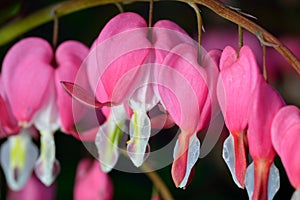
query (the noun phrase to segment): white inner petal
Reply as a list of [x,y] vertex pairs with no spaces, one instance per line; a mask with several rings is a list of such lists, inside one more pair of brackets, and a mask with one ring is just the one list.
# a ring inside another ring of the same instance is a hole
[[238,187],[242,188],[242,187],[236,177],[235,170],[235,157],[234,144],[234,140],[232,135],[230,133],[229,135],[224,142],[223,147],[223,151],[222,156],[226,164],[230,171],[232,177],[235,183]]
[[[183,180],[182,181],[179,186],[180,188],[184,188],[185,187],[187,183],[192,169],[199,157],[200,153],[200,143],[199,139],[198,139],[196,134],[193,134],[190,139],[189,142],[188,154],[186,170],[185,176]],[[176,152],[178,149],[178,140],[175,147]]]
[[247,168],[245,178],[245,185],[248,195],[249,199],[253,199],[252,198],[254,187],[254,163],[252,162]]
[[[280,187],[280,180],[279,171],[277,168],[273,163],[270,168],[270,170],[268,182],[268,200],[272,200],[279,189]],[[245,182],[245,184],[249,199],[251,199],[253,194],[254,186],[254,163],[252,162],[248,167],[246,171]]]
[[[59,172],[59,167],[54,165],[59,165],[59,164],[55,157],[56,150],[55,149],[55,144],[54,140],[53,133],[48,131],[44,131],[42,132],[41,133],[41,152],[38,160],[36,164],[35,169],[36,174],[41,181],[47,186],[51,185],[55,179]],[[58,170],[54,170],[54,169],[58,169]]]
[[22,189],[32,172],[34,167],[34,165],[38,156],[38,149],[31,140],[30,133],[30,128],[28,129],[22,129],[18,135],[14,136],[10,136],[7,141],[2,144],[0,151],[1,163],[8,186],[13,190],[18,190]]
[[126,112],[123,105],[113,106],[110,115],[107,120],[99,129],[96,136],[95,143],[98,153],[100,163],[102,171],[104,172],[108,172],[112,170],[116,163],[117,163],[119,155],[119,145],[123,132],[125,128],[125,122],[127,118]]
[[279,189],[280,187],[280,177],[278,168],[276,167],[274,163],[271,166],[270,171],[268,183],[268,200],[272,200]]
[[145,159],[145,155],[148,143],[149,138],[151,134],[151,123],[149,118],[146,112],[142,110],[137,110],[139,111],[134,111],[134,113],[131,118],[130,123],[130,141],[127,146],[127,148],[128,154],[132,161],[135,166],[138,167],[142,165]]
[[33,123],[38,130],[42,131],[47,130],[53,132],[55,132],[60,126],[59,112],[56,100],[55,87],[53,86],[54,87],[49,86],[49,94],[50,92],[48,99],[46,99],[43,106],[35,116],[34,119]]

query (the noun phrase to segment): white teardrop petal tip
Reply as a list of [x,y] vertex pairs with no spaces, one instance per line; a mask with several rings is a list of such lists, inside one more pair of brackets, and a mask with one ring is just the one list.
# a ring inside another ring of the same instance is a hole
[[33,143],[29,135],[25,133],[27,131],[21,131],[19,135],[9,137],[7,141],[2,144],[1,149],[1,163],[8,186],[13,190],[18,190],[22,189],[25,184],[33,171],[34,165],[37,159],[38,155],[38,151],[37,147]]
[[[193,167],[197,161],[199,157],[200,153],[200,143],[199,139],[198,139],[196,134],[192,134],[194,135],[190,138],[189,143],[188,155],[187,162],[186,171],[184,179],[183,179],[178,187],[181,188],[185,188],[187,184],[190,174],[193,168]],[[175,151],[177,151],[178,145],[177,147],[177,142],[176,144]]]
[[230,134],[226,139],[224,142],[223,147],[223,151],[222,156],[226,164],[230,171],[232,177],[236,185],[240,188],[242,188],[242,187],[236,177],[235,170],[235,158],[234,143],[233,136]]

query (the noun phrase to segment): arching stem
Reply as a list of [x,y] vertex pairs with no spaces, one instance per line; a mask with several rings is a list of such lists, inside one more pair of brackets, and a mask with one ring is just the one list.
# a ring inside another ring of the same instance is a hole
[[[19,36],[24,33],[40,25],[50,21],[53,19],[51,12],[53,8],[57,8],[56,13],[58,17],[59,17],[81,10],[101,5],[104,5],[112,3],[128,2],[128,0],[83,0],[79,1],[67,1],[50,6],[36,12],[26,17],[20,19],[12,23],[8,24],[0,29],[0,45],[3,45]],[[300,75],[300,62],[296,56],[285,46],[275,37],[264,29],[252,21],[243,16],[239,13],[227,7],[222,3],[218,1],[214,0],[179,0],[185,2],[193,2],[204,6],[208,8],[217,14],[221,17],[241,26],[241,27],[255,35],[261,35],[261,39],[268,43],[273,44],[273,46],[292,66]],[[148,1],[150,0],[136,0],[136,2],[141,2]]]

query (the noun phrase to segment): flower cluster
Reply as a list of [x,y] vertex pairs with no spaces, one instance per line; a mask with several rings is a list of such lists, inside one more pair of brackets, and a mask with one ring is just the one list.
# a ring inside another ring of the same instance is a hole
[[[54,55],[51,47],[45,40],[38,38],[26,38],[14,45],[8,52],[3,62],[0,80],[0,133],[2,138],[8,138],[1,146],[1,163],[8,185],[11,190],[8,194],[12,199],[22,194],[30,184],[36,190],[48,193],[55,189],[55,185],[50,186],[54,181],[60,170],[59,162],[55,157],[54,133],[59,129],[79,140],[91,142],[96,146],[98,161],[82,160],[78,167],[74,192],[75,199],[110,199],[112,195],[112,185],[106,173],[115,168],[120,154],[126,152],[134,167],[140,167],[144,163],[151,163],[151,150],[149,139],[154,132],[177,125],[180,131],[174,147],[171,174],[176,187],[186,188],[194,176],[194,166],[200,156],[200,141],[197,134],[211,125],[218,114],[222,112],[227,129],[230,133],[223,146],[223,157],[230,171],[234,181],[240,188],[246,187],[250,199],[272,199],[279,188],[279,171],[273,163],[277,153],[280,157],[295,191],[294,198],[299,199],[300,181],[300,158],[297,153],[300,127],[300,110],[295,106],[287,106],[278,92],[266,82],[257,64],[256,58],[251,48],[245,45],[238,52],[230,45],[221,50],[205,51],[178,25],[168,20],[161,20],[155,23],[153,27],[148,27],[146,21],[138,14],[127,12],[116,16],[107,23],[96,40],[90,48],[76,41],[66,41],[57,48]],[[40,153],[31,139],[40,139]],[[38,194],[31,194],[31,199],[39,199]]]

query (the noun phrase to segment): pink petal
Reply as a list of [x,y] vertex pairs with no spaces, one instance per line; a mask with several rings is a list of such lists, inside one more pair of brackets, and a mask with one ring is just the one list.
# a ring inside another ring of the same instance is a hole
[[236,132],[244,130],[246,128],[248,121],[248,114],[247,110],[259,75],[258,66],[257,68],[256,60],[252,51],[249,47],[245,46],[241,48],[239,57],[237,59],[237,54],[233,48],[228,46],[224,50],[221,57],[220,62],[220,74],[218,82],[217,91],[217,95],[222,112],[223,113],[226,125],[230,132],[234,134]]
[[300,125],[298,122],[298,125],[296,125],[289,129],[282,140],[282,142],[281,147],[282,145],[280,157],[289,179],[294,188],[298,189],[299,187],[300,189],[300,156],[299,151],[300,145],[299,147],[300,137]]
[[145,20],[139,15],[135,13],[131,12],[125,12],[117,15],[108,22],[103,29],[100,34],[97,40],[96,39],[96,43],[99,43],[107,39],[109,39],[113,36],[123,32],[138,28],[146,28],[147,24]]
[[159,76],[159,85],[160,83],[159,91],[163,104],[164,105],[176,124],[180,126],[180,128],[190,133],[191,134],[197,131],[201,113],[207,96],[208,91],[206,83],[206,73],[202,67],[197,64],[197,51],[194,47],[184,44],[180,45],[176,46],[166,58],[163,64],[165,67],[161,68]]
[[275,156],[275,152],[272,144],[271,137],[271,127],[272,121],[279,109],[284,106],[285,103],[277,91],[267,84],[263,78],[264,77],[259,77],[257,85],[256,90],[252,97],[253,99],[249,113],[249,120],[248,131],[247,135],[250,153],[253,159],[253,160],[260,159],[268,159],[273,160]]
[[283,139],[284,140],[289,129],[296,125],[300,124],[300,112],[299,108],[293,105],[288,105],[290,106],[285,106],[278,111],[273,120],[271,130],[272,142],[274,147],[276,151],[280,156],[281,153],[281,148]]
[[85,159],[81,161],[80,162],[77,168],[76,178],[75,182],[74,191],[74,199],[77,200],[96,200],[94,199],[103,200],[108,200],[112,199],[113,193],[113,187],[108,175],[100,170],[100,166],[97,160],[92,161],[92,160]]
[[38,38],[26,38],[17,43],[9,50],[4,59],[2,71],[3,84],[9,101],[11,105],[12,110],[18,121],[22,122],[29,123],[36,112],[42,105],[44,99],[46,98],[48,85],[50,80],[53,75],[54,69],[51,65],[53,55],[51,47],[46,40]]
[[199,129],[201,129],[207,127],[212,118],[216,116],[216,114],[218,114],[220,109],[218,104],[216,92],[217,82],[219,73],[219,69],[218,69],[221,53],[221,51],[217,50],[212,50],[208,52],[207,53],[202,60],[202,64],[207,74],[208,80],[206,80],[206,82],[208,89],[208,94],[204,105],[200,116],[200,122]]
[[171,21],[167,20],[161,20],[157,22],[156,22],[151,30],[151,41],[152,43],[155,48],[155,63],[162,63],[164,58],[170,51],[173,48],[181,43],[183,43],[194,44],[195,42],[184,30],[175,23]]
[[74,132],[74,124],[76,123],[74,118],[74,114],[73,110],[76,110],[76,113],[81,113],[82,116],[78,116],[78,118],[82,118],[82,117],[86,111],[86,107],[79,103],[80,102],[73,101],[71,97],[67,94],[61,86],[61,81],[75,82],[76,77],[79,70],[81,74],[80,77],[85,77],[85,80],[81,80],[82,84],[80,85],[85,88],[89,87],[88,86],[88,82],[85,72],[86,71],[80,70],[80,68],[83,61],[88,54],[88,48],[82,44],[78,42],[74,41],[68,41],[61,44],[58,48],[56,52],[56,57],[57,67],[55,71],[55,81],[57,93],[57,101],[60,115],[61,125],[62,131],[70,133]]
[[1,76],[0,78],[0,120],[0,138],[7,137],[14,134],[18,133],[20,129],[15,118],[12,113],[11,108],[6,98],[6,97],[3,86]]
[[[87,70],[92,89],[96,94],[97,99],[101,102],[112,101],[117,104],[123,101],[131,93],[130,89],[134,82],[138,72],[138,67],[144,63],[150,51],[151,44],[147,37],[148,28],[144,19],[138,15],[133,13],[122,13],[110,20],[101,32],[97,40],[94,44],[86,62]],[[121,48],[110,48],[119,46],[122,44]]]

